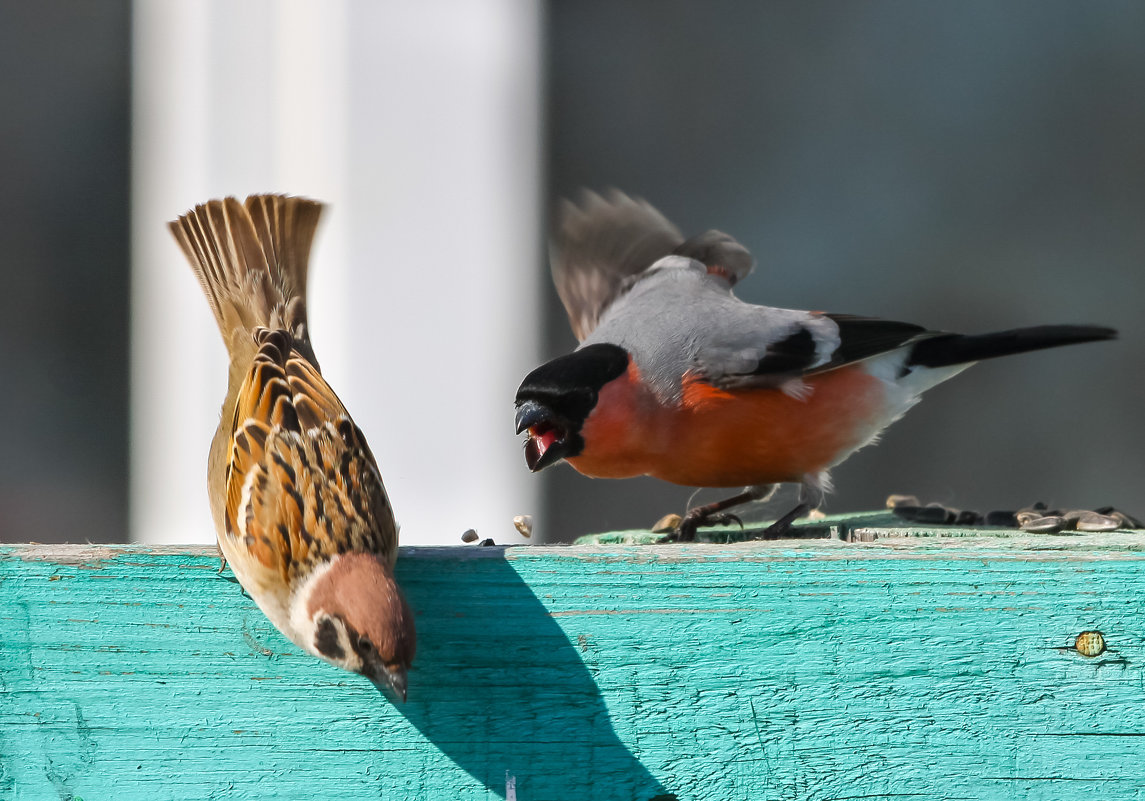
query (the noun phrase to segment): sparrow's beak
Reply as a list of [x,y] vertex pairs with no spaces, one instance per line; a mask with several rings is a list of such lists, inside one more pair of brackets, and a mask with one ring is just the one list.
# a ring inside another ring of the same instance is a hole
[[367,676],[376,688],[384,692],[391,691],[403,704],[407,697],[407,672],[405,668],[400,666],[390,669],[383,666],[379,666]]

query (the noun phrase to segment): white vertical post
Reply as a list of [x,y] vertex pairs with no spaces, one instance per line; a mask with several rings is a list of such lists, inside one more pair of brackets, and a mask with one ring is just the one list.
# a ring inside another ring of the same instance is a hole
[[222,343],[193,276],[174,252],[164,223],[208,191],[209,153],[207,146],[212,104],[205,61],[209,40],[209,5],[190,2],[139,2],[134,5],[133,38],[132,324],[131,451],[131,538],[151,542],[208,542],[213,534],[206,498],[206,454],[225,388],[225,355]]
[[311,331],[325,374],[368,435],[400,519],[403,543],[455,543],[468,526],[500,541],[514,540],[511,515],[534,510],[537,487],[526,472],[511,430],[513,390],[538,353],[537,283],[544,273],[538,261],[540,117],[540,10],[532,0],[414,3],[140,0],[135,5],[132,536],[150,542],[212,540],[205,488],[205,459],[225,389],[226,357],[201,293],[165,228],[165,221],[207,198],[272,190],[308,195],[331,203],[314,251],[311,275]]
[[531,0],[443,0],[439,2],[360,4],[351,31],[350,91],[354,106],[349,149],[352,165],[350,262],[357,272],[344,309],[360,328],[349,344],[355,372],[334,377],[346,390],[381,464],[406,541],[454,543],[468,526],[498,542],[521,541],[510,523],[514,514],[536,512],[537,478],[527,472],[513,426],[513,398],[519,382],[539,357],[538,281],[547,277],[540,245],[540,6]]

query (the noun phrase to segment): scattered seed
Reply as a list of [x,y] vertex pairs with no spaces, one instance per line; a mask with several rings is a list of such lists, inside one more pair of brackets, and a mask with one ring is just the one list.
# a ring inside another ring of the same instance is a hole
[[935,525],[944,524],[953,518],[945,508],[940,506],[896,506],[891,511],[897,516],[916,523]]
[[513,519],[514,528],[525,538],[531,538],[533,527],[533,519],[531,515],[516,515]]
[[989,527],[1017,527],[1017,521],[1015,513],[1011,511],[991,511],[986,514],[984,520],[985,525]]
[[1107,507],[1103,507],[1109,511],[1096,510],[1098,513],[1110,516],[1117,520],[1121,529],[1138,529],[1145,528],[1138,520],[1120,511]]
[[983,520],[982,515],[975,511],[969,510],[964,510],[959,512],[954,521],[955,524],[961,526],[977,526],[982,524]]
[[1057,516],[1044,516],[1029,520],[1021,526],[1022,530],[1041,533],[1053,533],[1061,531],[1067,527],[1067,522],[1063,517]]
[[1083,511],[1076,520],[1076,527],[1078,531],[1091,532],[1105,532],[1117,530],[1121,525],[1119,520],[1112,516],[1103,515],[1092,511]]
[[950,524],[967,527],[980,526],[1011,528],[1017,527],[1026,531],[1048,533],[1074,529],[1087,532],[1105,532],[1121,529],[1129,530],[1145,528],[1141,521],[1110,506],[1100,507],[1094,510],[1070,510],[1052,509],[1042,500],[1013,512],[1006,510],[988,512],[984,516],[974,511],[957,509],[934,502],[921,505],[915,495],[893,494],[886,498],[886,506],[898,517],[911,522],[932,525]]

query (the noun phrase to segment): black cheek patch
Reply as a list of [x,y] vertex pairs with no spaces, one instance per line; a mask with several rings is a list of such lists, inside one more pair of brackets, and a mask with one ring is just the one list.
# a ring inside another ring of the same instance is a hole
[[327,617],[322,620],[317,629],[315,637],[315,646],[318,652],[332,659],[340,660],[345,657],[345,653],[339,641],[337,628],[332,620]]

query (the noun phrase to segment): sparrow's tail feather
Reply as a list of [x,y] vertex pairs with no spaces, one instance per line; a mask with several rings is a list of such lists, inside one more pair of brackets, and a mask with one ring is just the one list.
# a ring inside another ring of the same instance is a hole
[[251,195],[242,205],[234,196],[201,204],[168,225],[188,259],[201,285],[225,340],[229,343],[236,328],[248,332],[258,327],[288,330],[297,341],[308,343],[305,301],[309,253],[323,205],[308,199],[278,195]]
[[917,341],[913,346],[907,361],[907,366],[940,367],[958,365],[990,358],[1065,345],[1113,339],[1118,335],[1115,329],[1096,326],[1050,325],[1023,328],[979,335],[942,334]]

